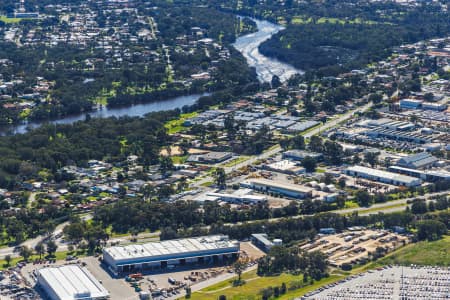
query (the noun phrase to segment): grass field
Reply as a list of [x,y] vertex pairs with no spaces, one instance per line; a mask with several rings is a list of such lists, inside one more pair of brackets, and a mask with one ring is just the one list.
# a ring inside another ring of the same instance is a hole
[[[227,299],[236,300],[254,300],[261,299],[261,295],[258,293],[263,289],[269,287],[281,286],[283,282],[289,287],[291,282],[296,281],[294,282],[302,281],[302,275],[281,274],[280,276],[268,277],[259,277],[256,273],[256,269],[242,275],[242,278],[247,281],[243,286],[237,287],[232,287],[232,282],[235,278],[231,280],[221,282],[204,289],[193,294],[191,299],[206,300],[217,300],[220,295],[226,295]],[[276,299],[287,300],[300,296],[325,284],[339,280],[343,276],[337,275],[332,275],[317,282],[310,286],[291,291],[288,290],[286,294]]]
[[1,15],[0,16],[0,21],[1,21],[8,24],[9,23],[17,23],[21,21],[23,19],[19,18],[9,18],[5,16]]
[[[394,204],[385,206],[381,208],[377,207],[373,208],[363,209],[358,211],[359,214],[364,214],[377,213],[381,211],[383,211],[395,209],[402,210],[399,208],[404,208],[406,209],[407,204],[403,203],[399,203],[401,204]],[[348,213],[348,215],[351,215],[353,213]]]
[[194,116],[198,115],[198,112],[192,112],[194,113],[181,114],[180,117],[174,120],[170,121],[165,124],[166,129],[168,129],[168,133],[171,134],[177,133],[181,131],[187,127],[184,127],[183,125],[184,121],[189,118],[196,117]]
[[186,156],[172,156],[171,158],[173,163],[176,164],[181,164],[185,163],[188,157],[188,155],[184,155]]
[[[332,24],[347,24],[345,23],[354,24],[371,24],[369,25],[377,24],[377,22],[369,20],[363,20],[360,18],[350,19],[330,18],[326,17],[322,17],[316,20],[317,25],[318,24],[323,24],[327,23]],[[291,24],[299,25],[312,23],[314,20],[311,18],[307,18],[300,16],[296,16],[291,19]]]
[[[85,251],[81,250],[77,250],[72,252],[67,251],[63,251],[57,252],[56,251],[54,259],[59,260],[65,260],[67,256],[68,255],[74,255],[78,257],[83,257],[87,255]],[[16,257],[11,259],[10,266],[15,266],[18,262],[23,261],[23,257]],[[1,259],[0,262],[0,270],[3,270],[8,268],[8,266],[5,259]],[[34,254],[27,260],[30,262],[40,258],[39,255]],[[47,254],[45,254],[41,256],[44,260]]]
[[437,241],[429,242],[424,241],[408,245],[392,253],[372,264],[369,264],[365,269],[388,264],[411,265],[409,264],[426,265],[450,266],[450,236],[446,236],[442,239]]
[[232,167],[249,159],[251,157],[247,156],[240,156],[238,157],[233,159],[227,162],[222,165],[224,167]]

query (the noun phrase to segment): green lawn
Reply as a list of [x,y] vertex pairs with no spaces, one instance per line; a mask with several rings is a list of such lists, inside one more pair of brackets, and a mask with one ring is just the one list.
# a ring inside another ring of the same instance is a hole
[[184,127],[183,125],[184,121],[189,118],[196,117],[194,116],[198,115],[198,112],[192,112],[194,113],[181,114],[179,118],[172,120],[166,123],[165,126],[168,131],[169,134],[173,134],[181,131],[187,127]]
[[208,187],[214,184],[214,182],[210,181],[209,181],[202,183],[201,186],[206,187]]
[[[242,278],[247,281],[243,286],[237,287],[232,287],[232,281],[236,278],[218,283],[193,294],[191,299],[206,300],[217,300],[220,295],[226,295],[227,299],[236,300],[254,300],[261,299],[261,295],[258,293],[263,289],[269,287],[281,286],[283,282],[289,287],[291,282],[295,282],[302,281],[302,275],[295,276],[295,275],[282,273],[280,276],[264,277],[259,277],[256,273],[256,269],[242,275]],[[333,275],[328,278],[323,279],[310,286],[295,290],[290,291],[288,290],[286,294],[276,299],[287,300],[300,296],[323,285],[339,280],[343,276]]]
[[344,208],[348,209],[349,208],[357,208],[359,207],[358,203],[357,203],[353,201],[348,200],[344,202],[346,203],[345,204]]
[[[332,24],[345,24],[346,20],[341,19],[337,18],[329,18],[323,17],[317,20],[317,24],[329,23]],[[352,22],[354,21],[349,21]]]
[[392,264],[407,265],[413,264],[422,265],[427,265],[450,266],[450,236],[446,236],[442,239],[437,241],[429,242],[426,241],[410,244],[392,253],[372,264],[368,265],[366,269],[379,266],[380,265]]
[[[322,17],[316,20],[317,25],[318,24],[330,23],[331,24],[344,24],[348,22],[348,23],[353,24],[371,24],[369,25],[377,24],[377,22],[369,20],[364,20],[360,18],[351,19],[347,20],[346,19],[334,18]],[[291,24],[299,25],[312,23],[314,19],[300,16],[294,16],[291,21]]]
[[184,156],[172,156],[171,158],[173,163],[176,164],[181,164],[185,163],[188,157],[188,155]]
[[227,167],[232,167],[236,165],[245,161],[251,157],[248,156],[240,156],[227,162],[222,165],[222,166]]
[[298,25],[301,24],[307,24],[312,22],[312,18],[308,18],[308,19],[298,16],[296,16],[292,18],[291,23],[294,24]]
[[1,15],[0,16],[0,21],[4,22],[5,23],[17,23],[21,21],[23,19],[19,18],[9,18],[5,16]]
[[[83,257],[87,255],[85,251],[81,250],[77,250],[72,252],[66,251],[56,252],[55,255],[55,259],[58,260],[65,260],[68,254],[73,255],[74,255],[78,257]],[[16,257],[11,259],[10,266],[15,266],[19,261],[23,261],[23,257]],[[3,269],[9,268],[8,267],[4,258],[0,260],[0,270],[5,270]],[[33,260],[39,259],[39,255],[34,254],[27,260],[30,262],[35,261]],[[42,255],[42,259],[45,259],[46,254]]]
[[[358,211],[359,214],[366,214],[373,213],[377,213],[381,211],[388,210],[396,208],[404,208],[406,209],[407,204],[399,203],[401,204],[394,204],[386,206],[380,208],[378,207],[363,209]],[[353,213],[349,213],[350,216]]]

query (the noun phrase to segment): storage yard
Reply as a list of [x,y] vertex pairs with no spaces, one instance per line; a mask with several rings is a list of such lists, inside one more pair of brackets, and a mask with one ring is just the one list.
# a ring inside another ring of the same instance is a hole
[[426,267],[403,267],[395,266],[382,268],[375,271],[369,271],[359,275],[355,275],[307,294],[299,299],[304,300],[343,300],[354,299],[377,300],[381,299],[398,300],[404,299],[419,300],[442,300],[449,299],[450,295],[450,268]]
[[301,248],[308,251],[320,251],[327,255],[331,266],[339,267],[345,264],[357,264],[368,260],[369,253],[374,254],[380,246],[385,253],[390,252],[404,245],[410,241],[407,237],[386,231],[378,230],[359,230],[357,231],[350,231],[339,234],[321,236],[320,238],[302,246]]

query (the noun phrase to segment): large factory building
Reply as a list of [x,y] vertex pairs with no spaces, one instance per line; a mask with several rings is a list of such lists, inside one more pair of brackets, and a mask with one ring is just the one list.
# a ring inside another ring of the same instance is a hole
[[220,235],[208,236],[148,243],[144,244],[135,244],[131,245],[110,247],[103,250],[103,260],[114,273],[129,272],[140,270],[163,269],[173,266],[200,263],[212,263],[227,259],[236,258],[239,254],[240,246],[238,241],[229,240],[228,236]]
[[66,265],[64,266],[43,268],[37,271],[37,283],[51,300],[103,300],[109,298],[109,293],[93,275],[88,270],[77,265]]

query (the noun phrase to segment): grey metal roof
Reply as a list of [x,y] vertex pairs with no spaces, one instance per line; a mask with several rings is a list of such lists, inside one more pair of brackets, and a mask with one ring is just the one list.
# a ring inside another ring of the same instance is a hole
[[195,252],[199,252],[211,250],[226,249],[238,247],[238,242],[229,240],[228,236],[218,235],[213,236],[208,236],[191,238],[148,243],[144,244],[135,244],[123,246],[117,246],[104,249],[104,251],[117,261],[133,259],[141,259],[161,256],[170,255],[180,255]]
[[418,179],[414,177],[403,175],[396,173],[370,168],[362,166],[352,166],[346,169],[349,171],[369,175],[369,176],[381,178],[390,180],[407,184],[409,184],[417,181]]
[[266,246],[271,247],[269,246],[273,246],[273,242],[269,240],[267,234],[259,233],[261,234],[252,234],[252,238],[253,237]]
[[403,166],[414,166],[414,167],[418,168],[432,164],[438,161],[438,159],[430,154],[426,152],[422,152],[416,154],[401,158],[398,162],[397,164]]
[[43,268],[43,269],[38,270],[38,278],[42,277],[38,280],[44,280],[46,283],[61,300],[67,300],[80,299],[84,297],[83,299],[89,299],[106,298],[109,294],[108,292],[92,274],[88,270],[77,265],[66,265],[64,266]]

